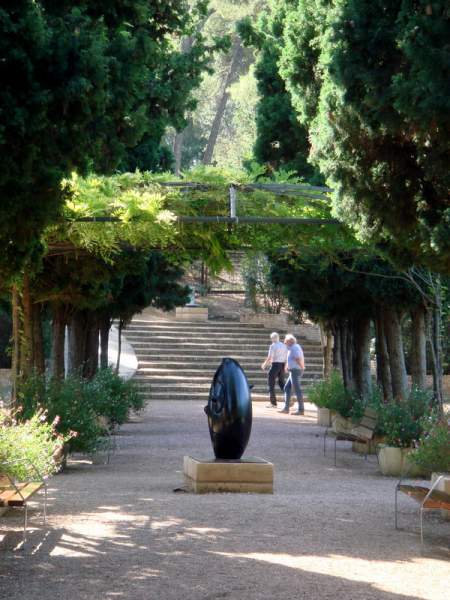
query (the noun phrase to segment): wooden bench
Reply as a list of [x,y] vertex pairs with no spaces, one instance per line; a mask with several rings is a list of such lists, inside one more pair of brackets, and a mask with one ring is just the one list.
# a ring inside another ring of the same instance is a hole
[[367,407],[364,411],[362,418],[357,424],[351,424],[349,428],[341,431],[332,429],[336,423],[336,416],[332,420],[332,428],[326,428],[324,435],[323,447],[324,455],[326,455],[326,444],[327,436],[331,434],[334,438],[334,464],[336,467],[336,449],[338,441],[349,441],[362,443],[366,445],[365,459],[367,459],[370,441],[372,440],[377,423],[377,412],[372,408]]
[[406,494],[420,504],[420,524],[421,542],[423,545],[423,514],[424,510],[432,510],[441,509],[450,511],[450,493],[436,489],[445,476],[441,474],[431,486],[402,484],[403,478],[397,483],[395,490],[395,528],[398,529],[398,492]]
[[7,463],[0,463],[0,508],[24,508],[23,545],[26,541],[28,513],[28,501],[39,491],[44,488],[44,515],[43,520],[45,525],[46,521],[47,505],[47,486],[45,481],[36,468],[30,462],[29,466],[30,470],[33,474],[27,481],[19,481],[9,473],[8,467],[14,464],[26,461],[16,461]]

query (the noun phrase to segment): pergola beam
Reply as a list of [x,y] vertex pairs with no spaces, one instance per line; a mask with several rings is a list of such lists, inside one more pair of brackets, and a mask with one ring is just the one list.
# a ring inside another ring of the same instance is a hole
[[[337,219],[305,218],[300,217],[244,216],[237,216],[238,192],[249,193],[256,190],[269,192],[273,194],[286,196],[293,195],[319,201],[330,199],[325,194],[333,190],[324,186],[312,186],[305,184],[253,183],[255,184],[229,184],[229,216],[218,215],[214,216],[192,216],[184,215],[176,217],[176,221],[180,223],[230,224],[234,225],[245,224],[315,225],[336,225],[340,223]],[[219,187],[213,184],[205,184],[193,182],[154,182],[158,185],[186,190],[196,190],[205,191],[212,190]],[[118,217],[99,216],[95,217],[81,217],[74,220],[78,222],[89,222],[93,223],[120,222]]]
[[233,224],[237,225],[242,224],[274,224],[293,225],[297,224],[306,225],[324,225],[331,224],[335,225],[341,223],[336,219],[306,218],[296,217],[268,217],[246,216],[238,216],[234,217],[228,216],[178,216],[176,220],[181,223],[216,223]]

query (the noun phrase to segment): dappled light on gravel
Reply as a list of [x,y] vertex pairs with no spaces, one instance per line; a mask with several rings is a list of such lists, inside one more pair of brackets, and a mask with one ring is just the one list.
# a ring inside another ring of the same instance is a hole
[[424,600],[433,600],[438,597],[443,599],[448,597],[450,569],[448,561],[438,560],[433,560],[431,566],[428,560],[418,558],[407,561],[401,561],[402,576],[399,580],[396,572],[398,565],[390,561],[366,560],[350,556],[340,555],[317,556],[313,555],[297,555],[270,553],[226,553],[220,552],[216,554],[233,559],[241,558],[264,562],[313,573],[343,578],[352,581],[365,582],[383,591],[403,594],[405,589],[405,581],[410,577],[415,577],[419,574],[427,578],[430,589],[420,587],[416,589],[409,588],[409,592]]

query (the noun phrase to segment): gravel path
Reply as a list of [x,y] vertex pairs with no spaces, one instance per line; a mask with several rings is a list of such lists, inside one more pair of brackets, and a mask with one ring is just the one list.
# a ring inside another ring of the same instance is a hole
[[426,518],[426,546],[422,553],[417,528],[417,507],[410,499],[402,498],[400,519],[406,530],[393,530],[393,495],[395,480],[379,475],[374,456],[367,461],[351,452],[348,443],[339,443],[337,468],[333,467],[332,453],[323,458],[321,447],[323,429],[315,426],[315,414],[310,404],[305,417],[286,416],[255,403],[253,431],[246,456],[260,456],[275,463],[275,491],[274,495],[236,494],[197,495],[172,492],[182,484],[182,455],[209,458],[212,452],[202,403],[152,403],[140,419],[123,427],[118,437],[118,448],[108,467],[80,459],[71,461],[67,471],[51,479],[48,529],[40,526],[39,502],[31,513],[29,542],[25,551],[12,551],[20,536],[20,513],[11,511],[0,518],[0,597],[10,600],[201,600],[406,599],[443,600],[448,597],[450,569],[448,546],[450,524],[430,514]]

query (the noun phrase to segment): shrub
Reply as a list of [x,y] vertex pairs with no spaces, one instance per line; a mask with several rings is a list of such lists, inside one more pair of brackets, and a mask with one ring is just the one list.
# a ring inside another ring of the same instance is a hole
[[110,368],[106,368],[98,371],[92,381],[87,384],[89,388],[95,401],[94,409],[98,415],[105,416],[113,427],[122,424],[127,420],[130,410],[137,412],[143,408],[144,404],[144,399],[138,394],[135,383],[129,380],[125,381]]
[[99,424],[98,415],[94,409],[95,404],[99,401],[93,396],[93,391],[89,389],[86,381],[76,376],[71,376],[62,381],[56,380],[46,381],[44,377],[32,376],[21,384],[18,396],[21,406],[21,419],[27,419],[44,407],[50,420],[59,419],[56,429],[60,434],[69,435],[72,431],[75,435],[68,442],[69,451],[87,452],[91,453],[96,451],[102,446],[105,429]]
[[[49,475],[55,472],[58,468],[55,458],[61,449],[63,444],[67,440],[67,436],[58,435],[55,430],[54,425],[47,420],[45,413],[41,411],[24,422],[16,422],[5,415],[0,415],[0,470],[22,480],[35,474],[32,464],[42,476]],[[13,465],[4,465],[12,461]]]
[[423,432],[418,442],[415,452],[411,454],[411,459],[425,472],[429,474],[432,472],[443,473],[450,473],[450,429],[447,421],[430,418],[423,419]]
[[336,411],[344,417],[350,417],[352,412],[352,408],[355,403],[355,396],[344,387],[343,381],[338,371],[333,371],[328,379],[319,382],[313,385],[308,391],[308,397],[311,402],[322,408],[327,408]]
[[378,408],[379,429],[381,434],[385,436],[387,445],[398,447],[412,447],[417,443],[423,432],[424,416],[432,414],[432,394],[426,390],[413,389],[406,401],[399,403],[380,404]]
[[50,420],[58,419],[57,431],[64,435],[72,434],[68,443],[68,451],[74,451],[92,453],[104,446],[106,430],[99,417],[106,417],[111,427],[125,423],[130,410],[139,411],[145,403],[137,391],[134,382],[123,380],[110,369],[104,369],[99,371],[90,382],[76,375],[72,375],[64,380],[53,379],[48,381],[42,376],[33,375],[21,384],[18,395],[21,406],[20,419],[28,419],[43,407],[47,411]]

